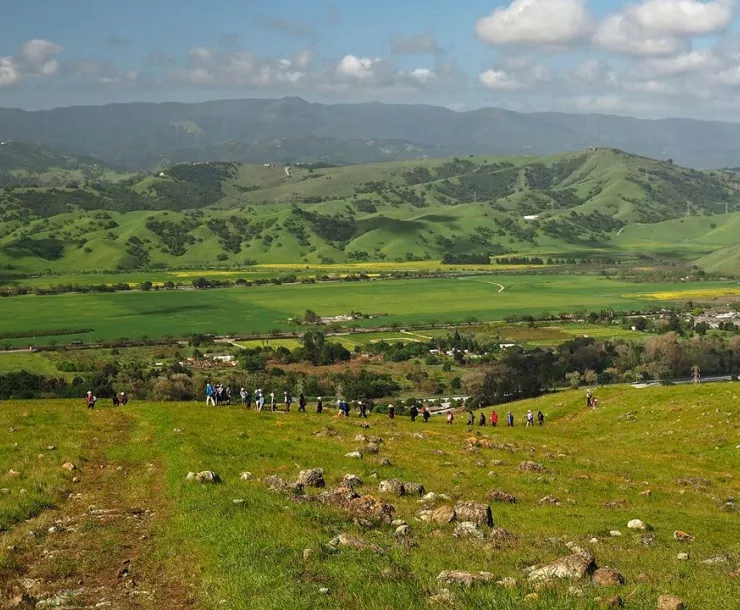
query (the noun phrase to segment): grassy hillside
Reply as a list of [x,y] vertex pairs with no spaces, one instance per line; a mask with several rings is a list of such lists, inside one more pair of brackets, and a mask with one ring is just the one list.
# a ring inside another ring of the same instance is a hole
[[90,180],[61,187],[31,186],[5,189],[0,195],[0,264],[23,271],[110,270],[155,267],[242,266],[248,263],[322,263],[356,261],[440,260],[445,252],[489,254],[521,253],[547,256],[630,257],[643,253],[690,260],[736,242],[740,194],[732,188],[725,172],[700,172],[610,149],[604,149],[544,158],[498,158],[477,156],[340,167],[325,164],[292,168],[225,163],[178,165],[147,175],[112,174],[108,180]]
[[[0,604],[24,590],[51,607],[66,594],[66,605],[92,607],[104,600],[119,608],[190,608],[194,610],[282,608],[520,608],[574,610],[621,607],[616,595],[628,610],[654,610],[660,595],[677,595],[689,609],[726,610],[740,597],[740,526],[735,499],[740,491],[734,473],[740,440],[735,385],[719,384],[698,387],[598,390],[600,409],[585,409],[582,391],[565,393],[507,406],[517,418],[515,428],[466,428],[462,412],[451,427],[439,416],[426,423],[372,414],[362,430],[354,412],[350,420],[335,419],[333,413],[255,413],[236,408],[206,408],[199,404],[132,403],[125,409],[98,408],[90,413],[78,401],[5,402],[0,410],[0,468],[5,496],[0,511],[3,544],[0,548]],[[459,502],[474,501],[492,508],[493,524],[460,526],[466,514],[459,505],[452,523],[423,521],[421,511],[455,506]],[[577,551],[587,559],[583,576],[538,582],[530,572]],[[291,483],[308,468],[322,468],[326,488],[306,487],[301,496],[269,490],[267,477],[275,475]],[[421,502],[418,494],[397,495],[380,489],[381,480],[419,483],[437,499]],[[439,576],[450,569],[489,574],[471,588],[439,580]],[[349,473],[356,476],[355,490],[365,498],[352,503],[332,493]],[[216,471],[223,483],[213,486],[186,480],[187,472]],[[545,426],[526,429],[522,424],[527,408],[545,413]],[[628,521],[641,519],[646,530],[628,529]],[[675,540],[675,530],[687,532],[692,541]],[[540,465],[540,473],[520,466],[528,461]],[[67,460],[77,467],[72,473],[60,468]],[[359,448],[363,459],[344,457]]]

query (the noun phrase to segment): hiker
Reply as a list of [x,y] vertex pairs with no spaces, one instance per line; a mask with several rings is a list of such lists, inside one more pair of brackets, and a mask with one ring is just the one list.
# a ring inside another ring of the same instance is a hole
[[277,408],[276,405],[275,397],[275,393],[271,391],[270,396],[270,408],[272,412],[275,412]]
[[226,387],[224,394],[225,394],[225,401],[227,405],[231,405],[231,389],[230,387]]
[[243,406],[246,408],[247,404],[247,392],[244,387],[241,387],[239,392],[241,401]]
[[479,420],[479,426],[486,426],[486,417],[484,412],[481,412]]
[[126,406],[128,402],[128,397],[126,393],[125,392],[121,392],[120,394],[119,403],[121,406]]
[[526,427],[534,426],[534,418],[533,414],[531,410],[528,410],[527,414],[526,415]]
[[540,410],[538,410],[537,419],[540,427],[544,425],[544,415],[542,411]]
[[360,415],[363,418],[367,419],[367,409],[368,409],[367,405],[364,400],[359,400],[358,404]]
[[393,420],[395,417],[395,408],[393,404],[389,404],[388,409],[388,415],[389,419]]
[[592,405],[592,394],[591,390],[587,390],[586,395],[586,405],[587,407],[591,407]]
[[427,423],[431,415],[429,411],[427,410],[426,406],[422,406],[421,412],[424,424],[425,423]]
[[298,411],[301,412],[306,412],[306,408],[307,402],[306,398],[303,392],[301,392],[299,396],[299,407]]
[[472,409],[468,411],[468,418],[467,425],[469,426],[473,426],[475,422],[475,416],[473,411]]
[[413,404],[410,409],[410,417],[412,422],[415,422],[416,419],[419,414],[419,412],[418,408],[416,404]]
[[86,396],[87,408],[90,409],[94,409],[97,399],[93,394],[92,391],[88,391]]
[[212,406],[216,406],[215,399],[215,391],[213,387],[210,382],[208,382],[205,389],[206,399],[206,405],[207,407],[210,403]]
[[112,398],[112,402],[114,407],[118,407],[120,403],[118,396],[115,393]]
[[450,409],[447,414],[447,424],[453,424],[454,419],[454,415]]
[[264,405],[264,397],[261,389],[257,389],[254,394],[255,408],[258,412],[261,411]]
[[291,395],[288,391],[284,391],[284,402],[286,409],[288,413],[293,400]]
[[594,409],[598,408],[598,403],[599,405],[598,399],[595,398],[597,397],[593,397],[592,400],[592,406]]
[[323,410],[323,401],[321,396],[320,395],[317,399],[316,413],[320,414]]
[[490,418],[492,427],[496,427],[497,425],[498,419],[498,415],[496,411],[494,409],[491,414]]
[[512,412],[513,411],[509,411],[507,415],[507,426],[510,427],[514,427],[514,416]]

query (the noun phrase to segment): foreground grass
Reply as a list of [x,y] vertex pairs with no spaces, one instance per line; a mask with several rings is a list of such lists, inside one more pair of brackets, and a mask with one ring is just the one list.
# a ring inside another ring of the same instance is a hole
[[[138,502],[148,493],[166,506],[153,534],[150,560],[169,573],[180,574],[184,557],[194,576],[192,595],[199,608],[426,608],[428,597],[440,591],[436,576],[445,569],[483,570],[518,580],[513,590],[491,585],[465,590],[449,587],[459,607],[578,609],[601,607],[595,599],[620,594],[627,608],[654,609],[659,593],[679,594],[690,608],[731,609],[740,595],[740,581],[729,576],[740,561],[740,520],[737,513],[720,512],[722,501],[740,492],[736,478],[740,425],[735,384],[696,387],[610,390],[599,393],[601,409],[584,410],[582,392],[560,394],[510,406],[518,419],[516,428],[467,428],[460,419],[451,427],[435,417],[427,424],[370,416],[371,431],[358,429],[356,419],[339,420],[328,414],[259,414],[234,408],[207,409],[199,404],[131,404],[126,411],[131,433],[105,448],[106,459],[130,469],[148,462],[161,472],[161,488],[140,477],[128,482]],[[335,510],[270,492],[257,479],[274,473],[293,481],[301,469],[323,467],[328,488],[337,486],[345,473],[353,473],[367,483],[361,490],[394,504],[397,517],[410,523],[417,548],[397,544],[389,526],[366,530]],[[485,543],[454,539],[451,526],[429,525],[414,520],[420,508],[415,498],[384,497],[376,490],[379,480],[391,478],[421,482],[427,489],[456,499],[486,501],[486,492],[496,488],[516,495],[517,504],[493,504],[495,522],[519,537],[499,550]],[[77,446],[83,433],[121,414],[121,410],[101,410],[89,414],[75,402],[3,403],[0,448],[13,434],[20,446],[37,444],[55,431],[58,446]],[[591,549],[599,565],[617,569],[627,579],[624,586],[609,588],[567,581],[538,591],[539,600],[523,600],[532,591],[523,568],[568,554],[567,541]],[[379,545],[385,552],[329,550],[325,543],[340,532],[353,533]],[[31,455],[31,448],[21,466],[42,486],[58,479],[57,471]],[[381,452],[356,461],[343,455],[363,445],[354,438],[359,433],[382,437]],[[185,481],[186,472],[213,469],[223,478],[223,485],[205,486]],[[647,547],[625,524],[635,517],[647,522],[656,541]],[[545,428],[525,429],[521,422],[528,408],[543,410],[547,418]],[[526,459],[539,462],[548,469],[541,474],[519,472],[518,464]],[[6,527],[34,512],[27,508],[4,516]],[[690,532],[697,540],[689,544],[673,541],[676,528]],[[14,452],[0,452],[1,473],[14,466]],[[544,495],[560,498],[561,506],[537,506]],[[470,438],[499,445],[502,449],[471,447]],[[605,509],[604,502],[626,499],[626,508]],[[728,562],[708,565],[703,560],[724,556]],[[240,481],[242,471],[253,472],[255,481]],[[20,421],[25,425],[12,434],[5,431]],[[678,561],[678,552],[689,552],[689,561]],[[610,530],[621,530],[622,537],[610,537]],[[573,583],[581,593],[568,592]],[[7,497],[12,505],[20,496]]]

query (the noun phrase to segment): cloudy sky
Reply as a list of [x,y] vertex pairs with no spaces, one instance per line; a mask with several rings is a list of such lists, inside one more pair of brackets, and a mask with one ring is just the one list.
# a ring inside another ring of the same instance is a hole
[[740,120],[740,14],[734,0],[432,0],[334,0],[334,4],[320,0],[131,0],[124,2],[93,0],[3,0],[0,23],[0,106],[32,109],[126,101],[199,101],[229,97],[264,97],[301,96],[311,101],[336,102],[376,101],[438,104],[461,110],[489,105],[524,111],[600,112],[654,117],[679,116]]

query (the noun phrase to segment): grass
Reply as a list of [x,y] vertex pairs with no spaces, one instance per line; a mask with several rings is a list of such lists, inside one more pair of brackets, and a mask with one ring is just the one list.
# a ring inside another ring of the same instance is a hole
[[[445,569],[483,570],[518,580],[513,590],[491,585],[464,590],[449,586],[458,608],[503,607],[582,610],[600,607],[594,598],[619,594],[631,610],[652,610],[660,593],[678,594],[691,609],[726,610],[740,597],[740,581],[729,576],[740,560],[740,523],[736,515],[718,510],[724,498],[739,494],[733,474],[740,442],[737,387],[728,383],[694,387],[598,390],[600,409],[584,410],[582,392],[564,393],[499,408],[500,413],[512,408],[518,420],[515,429],[467,428],[458,420],[452,427],[436,416],[428,425],[370,415],[371,431],[358,430],[355,420],[343,421],[326,414],[258,414],[234,408],[208,409],[199,405],[132,403],[125,411],[106,409],[89,413],[78,402],[58,401],[5,403],[0,410],[0,471],[19,468],[26,478],[10,484],[38,488],[43,495],[66,479],[57,469],[63,454],[79,460],[95,445],[101,449],[112,481],[118,464],[125,468],[137,502],[155,501],[162,515],[155,525],[152,545],[132,560],[146,575],[156,571],[181,577],[184,565],[174,558],[187,556],[195,609],[324,608],[427,608],[427,598],[440,590],[435,576]],[[334,487],[348,471],[367,482],[361,492],[385,498],[411,526],[416,548],[396,544],[390,527],[362,529],[343,513],[312,503],[297,503],[267,490],[259,481],[240,482],[239,473],[248,469],[257,479],[275,473],[289,480],[308,467],[324,467],[328,487]],[[413,519],[421,507],[413,498],[386,497],[377,492],[377,478],[420,482],[430,491],[484,502],[489,489],[502,489],[516,496],[517,504],[493,504],[495,524],[516,534],[517,540],[496,550],[487,543],[454,539],[451,526],[429,526]],[[587,583],[562,582],[538,591],[539,601],[523,601],[532,590],[522,570],[567,554],[568,540],[589,548],[599,564],[619,570],[627,580],[624,586],[603,589]],[[326,542],[340,532],[353,533],[380,546],[385,553],[327,549]],[[355,462],[342,456],[362,444],[353,438],[359,431],[384,438],[380,453]],[[220,486],[200,486],[185,480],[186,472],[213,469],[225,480]],[[655,542],[647,546],[625,526],[634,517],[648,523]],[[541,408],[547,417],[545,428],[526,429],[520,425],[525,410]],[[113,443],[95,444],[91,438],[123,418],[126,424]],[[548,468],[544,474],[519,473],[516,465],[531,458]],[[56,442],[60,454],[53,460],[41,460],[34,455],[45,442]],[[161,477],[161,486],[148,486],[142,473],[149,461]],[[469,438],[508,444],[508,449],[469,448]],[[5,517],[6,527],[33,515],[34,510],[22,509]],[[671,534],[679,528],[697,537],[691,545],[674,541]],[[96,462],[80,464],[83,492]],[[536,506],[546,494],[560,498],[562,506]],[[56,554],[61,573],[73,571],[62,552]],[[605,502],[626,498],[626,508],[604,509]],[[726,555],[730,562],[708,566],[703,560]],[[685,551],[691,556],[688,562],[677,561],[676,554]],[[567,590],[572,583],[584,593],[579,598]],[[9,499],[12,505],[22,498],[15,487]],[[687,477],[700,477],[692,487],[679,481]],[[312,434],[327,427],[332,435],[318,438]],[[7,566],[8,552],[3,543],[0,558]],[[622,530],[622,538],[609,537],[609,530]],[[2,542],[15,540],[13,527]],[[111,532],[103,525],[98,538]],[[392,466],[379,464],[387,456]],[[60,497],[50,492],[48,503]]]
[[[395,323],[406,325],[434,320],[438,322],[459,321],[472,317],[482,320],[500,320],[511,314],[536,315],[574,309],[599,310],[603,308],[633,309],[692,298],[691,288],[676,290],[676,284],[646,283],[638,284],[589,276],[522,276],[490,278],[485,281],[460,281],[453,278],[325,284],[266,286],[204,291],[141,292],[105,294],[73,294],[54,296],[29,296],[4,299],[0,332],[62,328],[95,328],[94,332],[79,336],[64,336],[65,341],[79,338],[86,342],[97,339],[179,336],[193,332],[239,333],[243,334],[290,328],[289,318],[301,316],[309,308],[324,316],[347,314],[355,310],[370,314],[389,314],[374,319],[357,321],[357,326],[370,327],[387,326]],[[707,282],[702,284],[702,295],[715,294],[720,297],[737,288],[733,282]],[[24,345],[34,338],[7,340],[12,345]],[[670,300],[658,301],[654,295],[669,295]],[[38,343],[48,342],[48,338],[38,338]],[[506,288],[500,293],[499,282]]]

